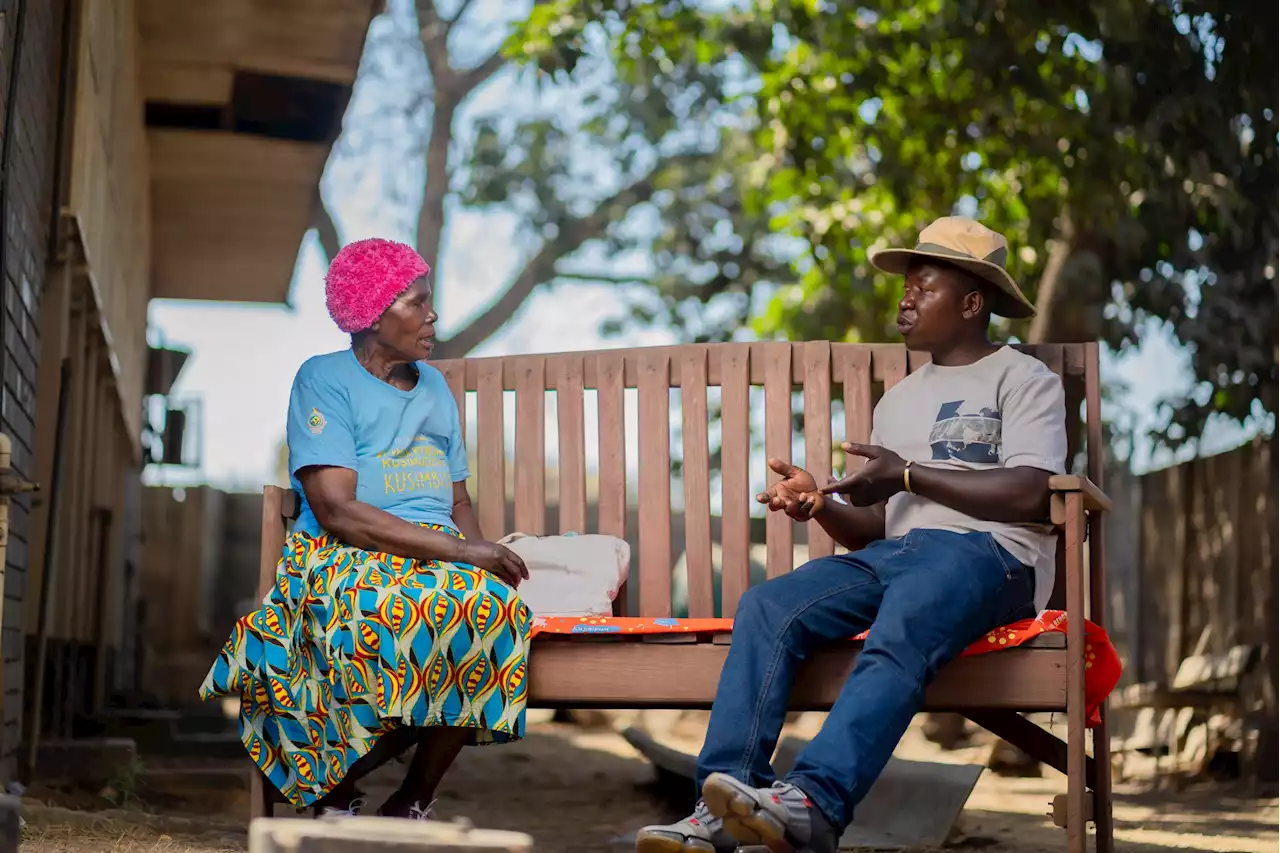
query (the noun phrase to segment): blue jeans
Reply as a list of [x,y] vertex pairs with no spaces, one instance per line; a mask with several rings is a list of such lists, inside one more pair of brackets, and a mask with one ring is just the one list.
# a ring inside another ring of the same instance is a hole
[[754,787],[767,787],[775,780],[770,762],[784,719],[797,667],[821,645],[849,638],[875,624],[850,675],[817,737],[803,750],[786,780],[803,790],[834,826],[841,829],[851,823],[853,810],[879,775],[922,703],[925,687],[942,667],[988,630],[1034,615],[1034,572],[1011,555],[988,534],[917,529],[898,539],[878,541],[857,552],[818,559],[786,575],[750,589],[740,600],[727,659],[719,681],[706,740],[698,759],[697,787],[713,772],[727,773]]

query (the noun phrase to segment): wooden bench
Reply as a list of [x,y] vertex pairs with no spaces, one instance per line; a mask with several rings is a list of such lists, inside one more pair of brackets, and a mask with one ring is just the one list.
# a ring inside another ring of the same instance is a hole
[[[833,441],[869,442],[873,407],[880,394],[925,362],[898,345],[764,342],[684,346],[439,361],[465,420],[474,397],[474,492],[480,525],[489,539],[506,534],[509,507],[518,532],[546,534],[546,421],[548,392],[555,392],[559,532],[590,531],[628,536],[627,411],[634,410],[637,433],[637,554],[627,587],[618,597],[618,615],[671,616],[674,557],[684,549],[689,616],[730,616],[750,582],[750,514],[766,471],[752,435],[762,421],[766,455],[790,460],[799,421],[808,468],[821,479],[831,468]],[[957,711],[1068,775],[1068,792],[1057,804],[1072,853],[1084,853],[1087,821],[1096,821],[1100,853],[1112,851],[1109,744],[1105,722],[1094,730],[1095,760],[1087,755],[1083,616],[1103,623],[1106,585],[1101,522],[1110,502],[1093,483],[1101,482],[1103,457],[1097,344],[1024,346],[1064,379],[1072,456],[1085,432],[1088,476],[1054,477],[1053,519],[1062,532],[1053,607],[1069,612],[1066,644],[1046,642],[958,660],[944,670],[926,693],[927,709]],[[539,707],[708,708],[728,649],[723,641],[652,642],[575,636],[536,638],[530,660],[530,703]],[[851,642],[819,653],[799,674],[791,702],[795,710],[827,710],[853,667],[859,645]],[[264,491],[260,586],[264,595],[272,581],[298,497],[270,485]],[[792,571],[796,526],[779,512],[765,520],[768,577]],[[720,410],[720,614],[714,594],[711,452],[712,413]],[[594,414],[597,438],[593,525],[588,527],[587,414]],[[680,459],[684,542],[672,543],[672,457]],[[514,499],[507,501],[505,401],[514,392]],[[1069,727],[1066,743],[1020,715],[1021,712],[1066,712]],[[833,554],[834,542],[813,522],[806,532],[809,558]],[[672,454],[672,391],[678,391],[680,454]],[[254,773],[253,814],[267,810],[259,773]]]
[[[1201,651],[1210,632],[1206,629],[1197,652],[1182,661],[1172,679],[1168,681],[1148,681],[1129,685],[1110,696],[1109,706],[1114,713],[1133,714],[1131,732],[1117,751],[1147,753],[1155,758],[1157,773],[1184,774],[1190,780],[1206,772],[1216,750],[1224,745],[1222,727],[1216,718],[1223,714],[1229,720],[1247,723],[1249,685],[1247,679],[1260,659],[1259,649],[1250,645],[1237,645],[1216,654]],[[1252,749],[1242,742],[1240,775],[1250,784],[1256,781],[1253,771],[1256,758]]]

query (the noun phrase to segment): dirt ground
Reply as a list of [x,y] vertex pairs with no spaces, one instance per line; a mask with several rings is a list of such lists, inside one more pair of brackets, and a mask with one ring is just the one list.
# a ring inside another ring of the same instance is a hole
[[[467,750],[447,781],[436,808],[444,820],[462,816],[485,828],[517,830],[533,835],[538,850],[572,853],[630,850],[628,835],[642,824],[678,818],[689,804],[680,800],[690,792],[658,787],[652,767],[613,731],[552,724],[542,715],[521,744]],[[72,796],[69,792],[33,789],[26,799],[23,853],[88,853],[95,850],[140,853],[209,853],[244,849],[247,796],[237,767],[227,767],[225,780],[186,778],[185,768],[166,770],[148,758],[152,781],[125,803],[117,792],[108,792],[123,808],[113,808],[99,797]],[[1174,850],[1222,853],[1274,853],[1279,845],[1277,799],[1244,799],[1227,786],[1200,787],[1175,793],[1152,793],[1150,782],[1119,785],[1115,803],[1118,849],[1132,853],[1167,853]],[[1065,849],[1065,834],[1046,818],[1051,797],[1066,790],[1064,777],[1048,769],[1042,778],[1004,778],[986,772],[972,795],[946,850],[962,853],[1038,853]],[[694,750],[701,737],[700,720],[650,715],[640,721],[670,744]],[[982,748],[942,752],[913,728],[897,753],[903,758],[957,762],[982,761]],[[393,764],[371,777],[365,787],[375,805],[403,769]],[[803,737],[816,721],[804,718],[790,728]]]

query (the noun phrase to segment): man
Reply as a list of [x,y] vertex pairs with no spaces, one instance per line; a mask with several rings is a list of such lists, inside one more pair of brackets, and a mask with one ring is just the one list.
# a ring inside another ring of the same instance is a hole
[[[834,852],[842,832],[922,704],[926,684],[972,641],[994,627],[1031,616],[1046,604],[1053,583],[1055,543],[1049,519],[1049,476],[1063,471],[1066,453],[1064,393],[1059,379],[1038,360],[988,341],[989,316],[1030,317],[1035,311],[1004,267],[1006,239],[969,218],[946,217],[923,229],[915,250],[893,249],[871,254],[872,265],[905,278],[897,325],[909,350],[930,354],[931,362],[893,386],[874,411],[871,445],[844,444],[846,453],[867,460],[853,475],[820,489],[810,473],[775,459],[768,463],[783,479],[756,499],[800,522],[815,520],[849,553],[823,558],[748,591],[739,603],[730,650],[722,673],[696,778],[702,796],[692,816],[674,825],[645,827],[637,836],[638,853],[728,853],[740,845],[763,844],[773,851]],[[784,719],[796,667],[820,645],[846,639],[870,627],[870,634],[819,735],[803,750],[786,779],[776,781],[769,763]]]

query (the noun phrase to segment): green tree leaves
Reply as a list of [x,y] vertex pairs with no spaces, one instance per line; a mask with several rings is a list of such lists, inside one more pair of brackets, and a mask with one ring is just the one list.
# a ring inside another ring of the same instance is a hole
[[[543,71],[569,77],[594,58],[608,57],[621,90],[644,105],[644,122],[671,120],[666,133],[719,141],[703,148],[703,188],[682,184],[683,204],[665,210],[665,228],[651,244],[658,266],[645,318],[689,326],[691,340],[729,337],[746,315],[759,336],[871,341],[890,338],[899,284],[868,266],[867,251],[883,243],[910,244],[929,219],[956,211],[975,215],[1010,238],[1012,272],[1038,301],[1040,319],[1003,327],[1023,339],[1070,341],[1101,339],[1114,348],[1131,345],[1150,317],[1162,320],[1191,352],[1197,386],[1189,396],[1170,401],[1169,442],[1197,434],[1214,411],[1236,419],[1276,410],[1277,136],[1275,9],[1247,12],[1241,2],[988,3],[977,0],[890,0],[862,5],[805,0],[704,3],[565,1],[547,5],[514,40]],[[719,309],[732,294],[737,311]]]

